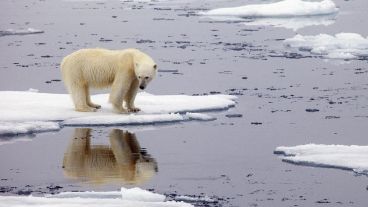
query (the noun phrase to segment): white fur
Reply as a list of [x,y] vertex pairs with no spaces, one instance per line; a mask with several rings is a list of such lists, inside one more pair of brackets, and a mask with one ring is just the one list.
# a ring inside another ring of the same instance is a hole
[[[109,99],[113,106],[115,111],[119,113],[125,113],[129,111],[137,112],[139,109],[134,106],[134,100],[139,87],[145,89],[147,85],[156,75],[156,64],[148,55],[136,49],[115,50],[99,49],[81,49],[65,57],[61,64],[61,69],[64,82],[72,97],[76,111],[84,111],[82,112],[94,111],[101,106],[91,102],[89,92],[89,88],[102,88],[111,87],[111,91]],[[127,109],[122,106],[125,100]]]

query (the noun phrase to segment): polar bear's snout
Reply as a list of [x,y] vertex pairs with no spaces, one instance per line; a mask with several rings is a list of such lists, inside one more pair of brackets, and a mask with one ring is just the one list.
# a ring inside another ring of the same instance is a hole
[[144,77],[146,78],[140,78],[139,83],[139,88],[142,90],[144,90],[147,86],[150,81],[150,78],[148,77]]

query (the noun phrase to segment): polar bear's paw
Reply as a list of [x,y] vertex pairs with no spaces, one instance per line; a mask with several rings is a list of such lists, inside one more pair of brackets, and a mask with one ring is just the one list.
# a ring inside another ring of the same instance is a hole
[[97,104],[91,103],[88,104],[88,105],[93,108],[98,109],[102,108],[100,107],[102,106]]
[[132,107],[134,108],[130,108],[129,107],[128,112],[132,112],[135,113],[141,111],[141,109],[136,107]]
[[89,107],[85,107],[81,108],[76,108],[76,111],[81,112],[94,112],[98,109],[90,107]]
[[129,113],[128,110],[127,110],[122,107],[118,107],[114,106],[113,109],[115,113],[124,114],[128,114]]

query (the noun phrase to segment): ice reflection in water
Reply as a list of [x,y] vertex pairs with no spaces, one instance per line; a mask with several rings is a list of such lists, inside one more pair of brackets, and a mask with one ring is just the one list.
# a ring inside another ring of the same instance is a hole
[[83,181],[94,183],[101,183],[120,182],[124,184],[138,184],[143,183],[151,179],[157,173],[157,161],[144,151],[142,151],[135,135],[127,131],[116,129],[111,130],[109,136],[110,142],[110,146],[106,145],[91,145],[91,129],[87,128],[76,128],[72,137],[69,145],[64,156],[63,164],[64,172],[67,177],[74,178]]

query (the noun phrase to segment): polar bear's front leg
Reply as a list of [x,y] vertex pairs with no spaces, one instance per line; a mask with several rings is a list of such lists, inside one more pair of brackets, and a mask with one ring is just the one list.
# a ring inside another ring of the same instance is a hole
[[92,103],[90,96],[89,89],[88,87],[85,87],[86,99],[86,101],[88,106],[96,109],[100,109],[101,107],[101,105],[96,104]]
[[140,109],[136,107],[135,107],[134,103],[136,95],[138,90],[138,86],[139,84],[138,80],[134,80],[131,85],[124,99],[126,103],[127,108],[129,112],[136,112],[140,111]]
[[127,85],[130,85],[130,82],[125,78],[121,76],[119,77],[120,76],[116,77],[112,85],[111,91],[109,99],[109,102],[112,103],[114,111],[118,113],[128,113],[128,112],[123,106],[123,98],[126,96],[128,89]]

